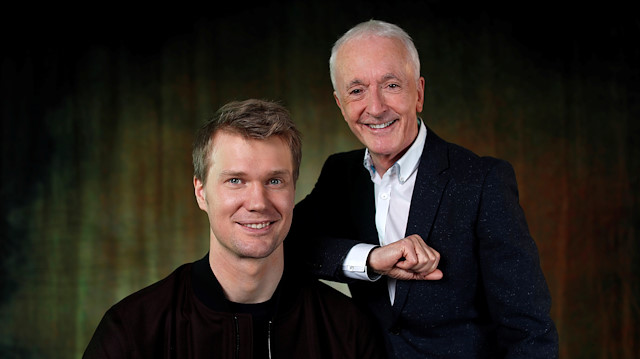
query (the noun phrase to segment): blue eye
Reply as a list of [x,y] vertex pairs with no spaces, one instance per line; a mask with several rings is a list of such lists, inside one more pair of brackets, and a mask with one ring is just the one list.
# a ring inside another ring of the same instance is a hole
[[231,178],[233,179],[229,179],[229,182],[232,184],[240,184],[241,182],[241,180],[237,178]]
[[269,179],[269,184],[274,185],[281,184],[282,182],[282,180],[278,179],[271,179],[270,181]]

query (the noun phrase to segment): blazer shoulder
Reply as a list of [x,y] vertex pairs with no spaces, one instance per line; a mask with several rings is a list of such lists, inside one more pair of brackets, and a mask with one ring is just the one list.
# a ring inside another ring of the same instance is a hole
[[[489,156],[481,156],[470,150],[460,145],[446,141],[437,136],[433,131],[429,131],[423,155],[423,160],[428,162],[433,161],[432,166],[443,169],[455,177],[472,177],[483,176],[495,168],[511,168],[511,166],[507,161],[497,158]],[[430,166],[426,162],[425,165]]]
[[334,177],[337,173],[341,173],[347,176],[353,176],[365,170],[363,164],[365,149],[359,149],[346,152],[336,153],[329,156],[323,165],[319,181]]
[[340,164],[358,162],[362,163],[364,158],[365,150],[363,147],[362,149],[358,149],[345,152],[341,152],[332,154],[327,158],[326,163],[338,163]]

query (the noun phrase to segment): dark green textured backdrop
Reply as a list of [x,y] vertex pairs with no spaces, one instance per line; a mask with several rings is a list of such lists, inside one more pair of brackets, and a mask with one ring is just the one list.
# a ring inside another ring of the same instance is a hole
[[0,358],[79,358],[104,311],[124,296],[167,275],[180,264],[200,258],[207,250],[207,217],[196,207],[191,182],[190,145],[195,127],[228,100],[256,97],[282,101],[291,111],[304,135],[303,163],[297,199],[309,192],[327,154],[358,147],[333,101],[327,63],[330,46],[339,35],[355,23],[372,18],[395,22],[412,34],[420,53],[426,84],[425,120],[440,136],[483,154],[508,159],[516,169],[523,204],[553,297],[552,314],[559,329],[562,358],[634,358],[640,350],[639,223],[638,207],[640,83],[639,21],[630,9],[589,8],[536,2],[516,7],[448,5],[441,1],[343,2],[307,1],[209,9],[109,8],[4,9],[2,26],[1,91],[1,126]]

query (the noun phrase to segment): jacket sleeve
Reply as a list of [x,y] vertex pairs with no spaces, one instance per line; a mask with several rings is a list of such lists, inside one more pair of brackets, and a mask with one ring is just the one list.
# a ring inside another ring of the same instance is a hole
[[125,326],[113,309],[108,310],[100,322],[83,355],[83,359],[96,359],[119,358],[130,358],[129,354],[126,348],[126,337]]
[[558,358],[558,341],[556,329],[549,315],[551,303],[549,291],[540,266],[536,245],[530,235],[523,211],[519,204],[518,191],[514,172],[510,164],[504,161],[492,159],[495,163],[488,171],[483,185],[477,224],[478,248],[479,264],[491,317],[497,325],[498,343],[507,358]]

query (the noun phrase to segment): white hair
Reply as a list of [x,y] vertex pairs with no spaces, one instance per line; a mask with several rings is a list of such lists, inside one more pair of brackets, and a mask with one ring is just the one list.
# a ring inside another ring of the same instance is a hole
[[334,90],[336,89],[335,71],[337,52],[345,43],[354,39],[360,39],[369,36],[374,36],[400,40],[408,52],[410,61],[413,66],[417,81],[420,76],[420,62],[418,52],[410,36],[402,29],[396,25],[382,21],[376,20],[371,20],[360,23],[349,30],[338,39],[332,47],[331,54],[329,61],[330,74],[331,80]]

